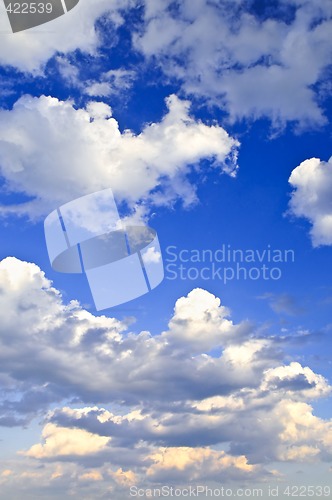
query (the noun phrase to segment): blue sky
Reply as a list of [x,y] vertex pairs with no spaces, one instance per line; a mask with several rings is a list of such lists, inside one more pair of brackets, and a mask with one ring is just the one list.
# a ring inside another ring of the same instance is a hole
[[[281,499],[288,484],[331,485],[332,432],[330,386],[332,374],[330,350],[332,287],[332,258],[331,65],[332,6],[328,0],[231,1],[108,0],[82,1],[63,17],[21,33],[11,33],[6,13],[0,4],[0,209],[1,407],[0,498],[69,498],[130,498],[134,488],[149,489],[164,485],[182,488],[199,484],[236,489],[278,487]],[[165,280],[147,295],[112,308],[96,312],[85,275],[60,274],[52,269],[46,249],[43,221],[48,214],[66,202],[110,187],[119,206],[125,206],[130,220],[146,222],[158,232],[165,269]],[[211,252],[215,256],[223,247],[253,253],[291,251],[295,258],[285,262],[262,261],[278,278],[250,278],[250,269],[262,267],[260,260],[245,263],[241,278],[225,282],[212,273],[215,266],[235,273],[237,262],[180,262],[180,258]],[[180,264],[188,270],[180,277]]]

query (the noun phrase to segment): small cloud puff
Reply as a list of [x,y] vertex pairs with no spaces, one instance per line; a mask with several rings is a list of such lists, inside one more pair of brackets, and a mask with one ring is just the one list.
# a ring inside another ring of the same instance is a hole
[[310,234],[312,245],[316,247],[323,245],[332,245],[332,156],[327,163],[317,158],[312,158],[304,161],[292,171],[289,182],[294,189],[291,195],[291,199],[289,205],[289,213],[297,217],[306,218],[311,225]]

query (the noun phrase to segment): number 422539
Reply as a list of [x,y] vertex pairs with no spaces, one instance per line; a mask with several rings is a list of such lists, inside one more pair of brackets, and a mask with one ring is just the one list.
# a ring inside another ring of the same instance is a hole
[[11,14],[42,14],[46,13],[49,14],[53,11],[53,6],[51,2],[46,3],[38,2],[31,2],[21,3],[15,2],[13,3],[9,3],[6,7],[6,11]]

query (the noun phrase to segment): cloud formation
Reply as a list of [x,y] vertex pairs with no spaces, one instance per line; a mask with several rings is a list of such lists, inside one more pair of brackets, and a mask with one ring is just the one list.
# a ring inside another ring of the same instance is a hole
[[58,53],[71,53],[78,49],[87,54],[96,55],[98,47],[101,43],[100,33],[96,29],[95,23],[102,15],[110,20],[115,29],[123,24],[123,19],[120,12],[133,4],[132,0],[115,0],[111,2],[107,0],[80,0],[79,4],[73,10],[49,23],[18,33],[13,34],[10,28],[9,21],[6,15],[3,1],[0,5],[0,29],[2,33],[0,49],[0,65],[5,66],[13,66],[24,72],[36,74],[41,74],[48,60]]
[[231,4],[226,0],[207,2],[203,0],[196,1],[195,5],[189,0],[179,2],[146,0],[144,24],[134,37],[134,44],[144,55],[158,64],[168,76],[177,79],[186,95],[195,95],[228,110],[230,120],[269,118],[275,126],[280,126],[289,121],[305,126],[317,126],[327,122],[318,103],[313,86],[325,78],[324,71],[332,62],[329,34],[332,28],[332,14],[330,2],[323,0],[316,2],[299,1],[264,3],[238,1]]
[[[80,484],[104,483],[117,492],[127,490],[133,484],[148,486],[160,483],[189,484],[194,481],[255,482],[278,477],[270,464],[287,461],[323,464],[332,458],[332,422],[313,414],[312,401],[329,396],[331,388],[324,377],[296,361],[288,360],[273,337],[262,338],[246,323],[234,324],[229,318],[229,312],[213,294],[201,289],[195,289],[177,301],[167,329],[154,337],[147,331],[136,333],[129,330],[129,325],[114,318],[95,317],[75,302],[65,305],[60,294],[36,265],[8,257],[0,263],[1,314],[4,319],[0,327],[0,374],[3,390],[1,406],[2,424],[9,426],[26,424],[36,416],[46,415],[41,441],[21,451],[20,465],[7,465],[1,479],[5,485],[18,478],[18,471],[25,460],[30,480],[45,481],[45,489],[55,477],[63,478],[61,464],[65,462],[78,482],[72,487],[77,492]],[[33,462],[45,463],[45,472],[39,472]]]
[[[247,330],[224,318],[227,311],[214,296],[205,291],[197,289],[178,301],[168,330],[155,337],[144,331],[137,335],[128,331],[128,325],[113,318],[93,316],[74,302],[64,305],[60,293],[54,289],[37,266],[10,257],[0,263],[2,301],[0,306],[9,311],[1,326],[1,373],[6,374],[8,389],[18,383],[24,393],[25,383],[28,391],[19,402],[8,402],[7,411],[12,412],[36,412],[33,401],[37,400],[43,409],[53,397],[55,402],[78,394],[84,401],[105,402],[116,400],[125,403],[138,402],[145,399],[160,401],[161,386],[173,401],[180,401],[189,396],[194,399],[205,394],[227,393],[244,383],[255,384],[259,378],[254,367],[270,364],[270,359],[264,363],[264,352],[270,350],[264,340],[247,340],[237,351],[236,344],[242,340]],[[226,344],[223,357],[215,358],[201,353]],[[235,363],[242,355],[243,370],[239,372]],[[180,322],[182,326],[182,334],[178,333]],[[86,373],[94,373],[94,378],[89,377]],[[182,383],[175,383],[180,375]],[[232,336],[232,345],[227,346]],[[271,356],[279,357],[271,351]]]
[[305,218],[311,223],[310,235],[313,247],[317,247],[323,245],[332,245],[332,157],[327,163],[317,158],[311,158],[303,162],[292,171],[289,182],[294,189],[291,195],[291,199],[289,205],[289,213],[297,217]]
[[[329,0],[310,2],[303,0],[280,0],[272,4],[240,0],[233,2],[231,8],[228,0],[216,1],[196,0],[194,7],[192,1],[184,0],[175,2],[150,0],[138,1],[81,0],[76,8],[47,25],[21,33],[3,35],[0,50],[0,64],[14,66],[25,72],[41,73],[47,62],[55,56],[63,60],[78,50],[97,60],[102,53],[104,44],[112,45],[116,39],[118,29],[131,22],[131,14],[135,14],[135,22],[130,28],[132,39],[131,49],[133,54],[138,50],[145,60],[141,70],[157,66],[161,68],[166,77],[177,84],[187,96],[195,96],[226,111],[231,122],[244,119],[269,118],[275,127],[282,127],[288,122],[294,122],[298,128],[323,126],[327,122],[321,100],[326,92],[328,79],[328,69],[332,61],[330,34],[332,27],[332,10]],[[86,85],[88,95],[105,97],[111,95],[119,82],[119,76],[128,74],[132,68],[124,66],[113,68],[109,74],[103,70]],[[7,18],[4,14],[0,19],[0,29],[9,31]],[[62,67],[65,80],[69,75]]]
[[31,448],[26,454],[26,456],[40,459],[44,458],[48,458],[56,456],[82,456],[90,454],[92,455],[103,450],[110,440],[109,438],[95,435],[80,429],[57,428],[54,424],[49,423],[44,428],[42,436],[45,441],[45,445],[38,444],[31,447]]
[[127,130],[120,132],[118,123],[112,116],[112,109],[103,102],[90,102],[85,109],[76,109],[71,102],[43,96],[36,98],[25,96],[17,101],[12,110],[0,110],[0,169],[7,190],[12,193],[23,193],[32,200],[22,204],[1,206],[2,214],[23,214],[33,218],[49,212],[63,203],[92,192],[111,187],[117,199],[124,200],[131,206],[141,200],[160,205],[168,205],[180,198],[186,206],[196,201],[195,187],[187,179],[187,174],[204,159],[208,159],[223,172],[233,175],[236,169],[236,153],[239,143],[229,136],[223,128],[217,125],[207,125],[190,117],[188,101],[183,101],[173,95],[167,99],[168,112],[160,122],[147,124],[139,135]]

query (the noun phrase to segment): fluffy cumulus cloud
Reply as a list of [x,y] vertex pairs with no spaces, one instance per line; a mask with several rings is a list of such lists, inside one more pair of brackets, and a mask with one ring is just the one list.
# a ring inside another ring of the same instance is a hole
[[25,96],[18,100],[12,110],[0,110],[0,170],[8,192],[24,193],[31,200],[23,204],[2,206],[2,213],[27,214],[33,218],[52,209],[63,203],[88,193],[111,187],[117,198],[133,204],[142,199],[159,205],[168,204],[180,197],[187,206],[196,200],[195,187],[185,178],[192,166],[196,166],[204,159],[210,159],[213,165],[232,175],[236,168],[236,150],[239,142],[229,136],[223,128],[217,125],[207,125],[190,117],[188,101],[183,101],[172,94],[167,100],[168,111],[160,122],[148,124],[138,136],[128,130],[121,132],[109,106],[101,102],[90,102],[85,109],[76,109],[71,102],[43,96],[39,98]]
[[332,63],[332,55],[329,34],[332,28],[332,11],[330,2],[323,0],[315,2],[300,1],[254,2],[239,1],[235,2],[197,0],[193,4],[192,0],[157,2],[153,0],[145,0],[145,22],[134,38],[135,46],[148,58],[153,58],[162,68],[167,75],[177,79],[186,93],[202,97],[228,110],[231,120],[268,117],[278,126],[288,121],[293,121],[303,125],[321,125],[326,121],[318,103],[313,86],[326,77],[323,72]]
[[311,225],[310,236],[314,247],[322,245],[332,245],[332,157],[327,163],[317,158],[311,158],[303,162],[296,168],[292,171],[289,182],[294,189],[292,193],[289,206],[291,214],[297,217],[307,218]]
[[43,430],[43,437],[45,441],[45,445],[43,446],[39,444],[33,446],[25,455],[38,458],[47,458],[57,456],[79,456],[97,453],[104,449],[110,439],[106,437],[98,436],[79,429],[58,428],[54,424],[48,423]]
[[6,257],[0,264],[1,301],[0,352],[1,405],[2,425],[11,426],[26,424],[36,416],[45,418],[41,441],[21,449],[19,461],[3,464],[0,480],[3,491],[9,491],[12,484],[26,482],[37,497],[55,487],[65,495],[77,495],[82,486],[95,498],[102,498],[96,486],[120,499],[132,485],[187,484],[211,481],[224,484],[277,480],[275,462],[320,463],[323,468],[332,456],[332,421],[315,416],[311,402],[330,395],[330,386],[324,377],[296,361],[290,361],[280,350],[280,343],[273,336],[262,339],[247,323],[234,324],[229,317],[229,312],[214,295],[205,290],[195,289],[177,301],[167,330],[153,336],[147,330],[135,334],[126,322],[106,317],[95,317],[75,302],[65,305],[61,296],[37,265]]
[[[264,353],[268,348],[263,340],[247,340],[240,354],[234,344],[241,341],[247,331],[224,317],[226,310],[219,304],[219,300],[206,292],[198,289],[178,301],[167,331],[153,337],[146,331],[137,335],[127,331],[128,325],[112,318],[93,316],[75,303],[64,305],[58,291],[54,289],[37,266],[10,257],[1,262],[1,307],[9,311],[1,325],[1,372],[10,378],[6,381],[9,388],[18,382],[24,393],[25,382],[29,389],[21,401],[8,402],[7,411],[27,411],[36,412],[34,398],[38,399],[43,408],[53,396],[55,401],[76,394],[84,400],[109,402],[115,400],[125,403],[137,402],[147,399],[159,401],[161,388],[173,400],[181,401],[187,396],[193,398],[220,393],[227,393],[244,383],[254,386],[259,378],[254,366],[268,366],[270,361],[264,361]],[[217,359],[205,354],[215,346],[226,345],[223,355]],[[247,370],[237,371],[237,362],[241,355]],[[176,383],[177,377],[181,372],[181,384]],[[178,335],[181,321],[183,334]],[[87,377],[87,372],[94,373],[94,377]],[[212,375],[214,379],[207,384]],[[231,337],[232,345],[228,345]]]
[[243,479],[246,475],[250,475],[257,467],[248,464],[247,460],[244,456],[234,457],[228,455],[224,452],[216,451],[206,448],[195,448],[182,447],[178,448],[162,448],[149,457],[152,461],[152,465],[148,468],[147,473],[148,477],[161,482],[165,482],[176,479],[185,471],[189,481],[194,483],[198,481],[218,478],[218,482],[222,480],[222,475],[227,477],[230,473],[234,473],[238,480]]

